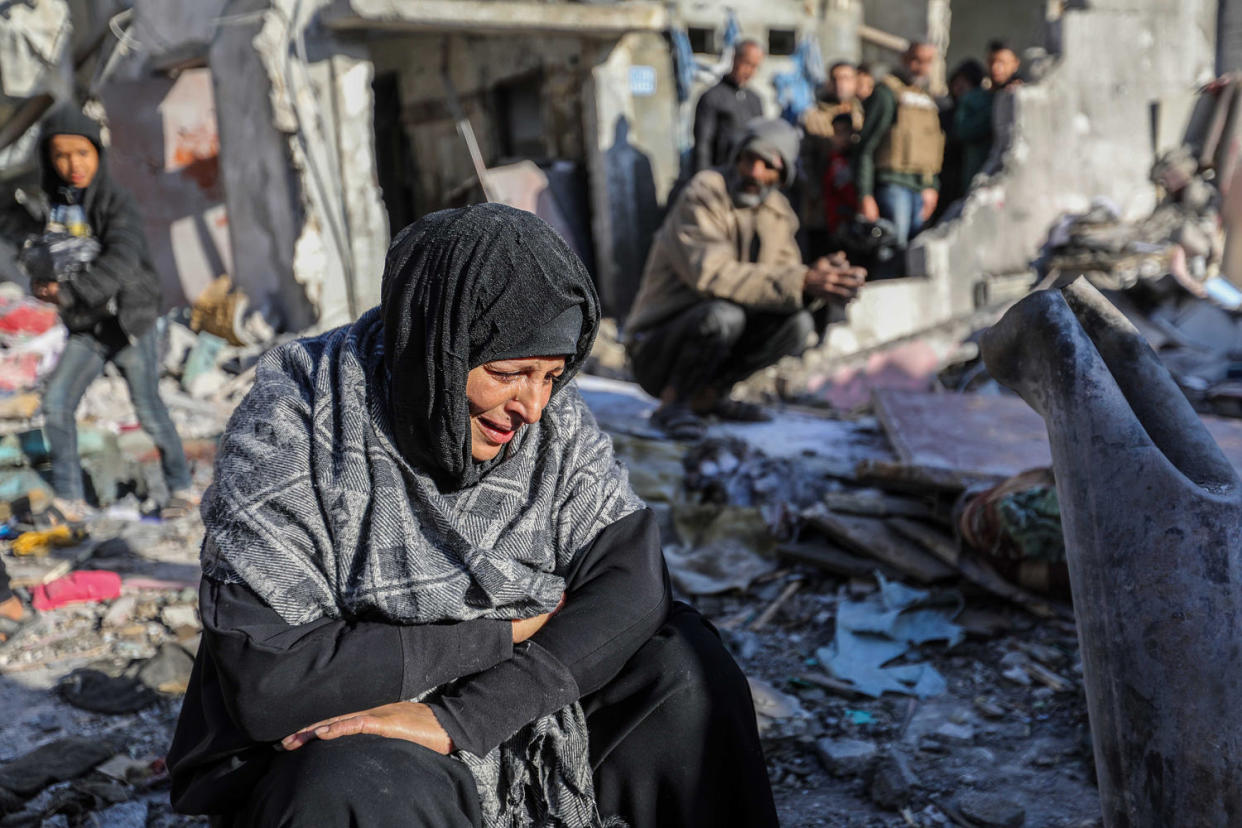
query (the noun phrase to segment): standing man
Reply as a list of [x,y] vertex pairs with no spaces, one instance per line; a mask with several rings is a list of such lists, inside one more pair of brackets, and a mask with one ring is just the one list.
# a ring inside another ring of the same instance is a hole
[[852,267],[839,254],[805,266],[794,236],[799,222],[780,188],[793,182],[799,147],[796,129],[780,119],[753,122],[742,137],[731,165],[699,172],[687,184],[655,237],[635,303],[626,324],[626,344],[635,378],[645,391],[662,403],[651,422],[675,439],[695,440],[703,436],[707,413],[729,420],[756,421],[769,419],[761,407],[729,398],[731,386],[784,356],[801,354],[818,325],[813,310],[841,308],[856,296],[866,272]]
[[851,62],[841,61],[832,65],[829,71],[827,80],[816,104],[803,115],[804,127],[827,138],[832,136],[832,122],[838,115],[845,114],[850,116],[855,130],[861,129],[864,115],[862,104],[858,96],[859,77],[857,68]]
[[156,323],[161,303],[159,280],[150,262],[140,214],[132,196],[109,178],[98,124],[71,106],[60,110],[44,122],[40,150],[43,192],[13,212],[0,230],[20,246],[26,236],[52,232],[92,237],[99,243],[99,255],[89,264],[70,273],[32,273],[32,291],[37,298],[57,305],[70,337],[43,396],[45,431],[51,455],[55,504],[67,520],[85,518],[86,505],[77,445],[76,410],[89,384],[101,374],[106,362],[113,362],[125,377],[137,416],[159,450],[164,477],[171,496],[162,513],[166,517],[180,516],[197,505],[181,440],[158,393],[159,363]]
[[987,68],[990,85],[989,87],[994,93],[1023,84],[1020,74],[1021,61],[1016,52],[1008,43],[1002,40],[993,40],[988,44],[987,61]]
[[732,157],[733,145],[750,120],[762,117],[762,105],[758,95],[746,87],[762,63],[764,52],[756,41],[747,39],[738,43],[735,49],[731,71],[720,82],[703,93],[696,106],[694,128],[694,146],[693,173],[727,163]]
[[856,70],[856,96],[860,103],[865,104],[874,91],[876,81],[875,78],[875,70],[870,63],[863,62],[857,65]]
[[928,91],[932,69],[937,56],[935,47],[922,41],[911,44],[903,56],[902,66],[879,82],[867,102],[864,123],[859,139],[856,176],[861,212],[872,223],[883,216],[894,224],[899,245],[904,248],[935,210],[938,199],[938,176],[943,162],[944,138],[937,104]]
[[[851,141],[854,133],[863,125],[863,108],[856,95],[857,85],[856,68],[852,63],[841,61],[831,65],[826,82],[819,94],[817,102],[803,114],[801,122],[803,133],[801,166],[806,179],[802,192],[800,216],[802,223],[801,239],[804,256],[809,259],[825,254],[830,248],[830,238],[833,228],[825,226],[825,192],[820,184],[825,181],[830,159],[836,158],[839,150],[837,136],[840,129],[837,120],[841,116],[850,120],[848,131]],[[845,149],[852,152],[852,144]]]

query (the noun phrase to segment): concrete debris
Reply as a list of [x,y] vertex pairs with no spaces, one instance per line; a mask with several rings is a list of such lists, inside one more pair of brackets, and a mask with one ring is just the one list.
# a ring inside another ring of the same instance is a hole
[[[1242,659],[1230,636],[1206,619],[1240,613],[1238,583],[1242,505],[1239,474],[1133,325],[1095,289],[1081,279],[1062,289],[1035,293],[1014,306],[982,342],[990,373],[1020,393],[1045,419],[1050,435],[1082,642],[1084,675],[1103,811],[1108,824],[1184,821],[1200,824],[1227,824],[1233,804],[1242,800],[1242,787],[1232,771],[1240,728],[1227,687],[1242,679]],[[1054,693],[1066,680],[1037,669],[1036,676]],[[1158,792],[1149,785],[1149,770],[1157,760],[1165,769]],[[1198,747],[1210,740],[1218,749],[1202,755]],[[1205,799],[1195,793],[1206,789],[1214,794]],[[1185,614],[1197,607],[1193,623]],[[1193,780],[1184,773],[1194,763]]]
[[966,792],[959,796],[955,804],[956,811],[971,825],[980,828],[1022,828],[1025,824],[1025,810],[1019,805],[1001,795],[978,792]]
[[675,584],[686,593],[693,595],[713,594],[732,589],[745,589],[754,580],[775,570],[777,565],[772,551],[775,545],[758,510],[730,507],[722,508],[710,506],[684,507],[674,513],[679,536],[685,540],[686,546],[666,546],[665,557]]
[[870,784],[870,795],[873,802],[884,810],[896,811],[905,807],[911,800],[919,783],[919,779],[912,770],[910,761],[904,753],[896,749],[888,751],[878,764]]
[[825,769],[831,774],[838,777],[846,777],[865,776],[878,754],[877,744],[870,740],[822,738],[816,742],[816,752]]

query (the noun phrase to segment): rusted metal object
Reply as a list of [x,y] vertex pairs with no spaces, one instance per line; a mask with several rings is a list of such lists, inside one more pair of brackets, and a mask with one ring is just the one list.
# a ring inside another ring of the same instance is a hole
[[1242,587],[1242,482],[1147,343],[1114,307],[1082,279],[1064,288],[1034,293],[1014,306],[983,339],[983,354],[992,376],[1016,391],[1044,417],[1050,438],[1083,660],[1084,675],[1103,814],[1107,826],[1242,826]]

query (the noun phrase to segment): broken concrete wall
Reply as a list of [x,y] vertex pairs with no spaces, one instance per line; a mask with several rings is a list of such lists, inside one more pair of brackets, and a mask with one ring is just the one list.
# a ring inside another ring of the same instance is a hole
[[[679,0],[674,13],[683,26],[715,30],[717,49],[722,42],[728,9],[735,11],[742,39],[754,39],[767,51],[767,56],[748,86],[763,100],[765,115],[775,118],[780,112],[773,80],[776,75],[790,71],[793,64],[787,54],[773,54],[774,39],[783,42],[785,32],[818,34],[819,19],[808,5],[800,0],[741,0],[726,5],[702,0]],[[694,84],[688,103],[688,115],[692,118],[694,105],[702,92],[730,70],[730,65],[718,51],[696,55],[701,63],[709,63],[718,59],[716,78],[710,82],[701,79]]]
[[110,173],[134,194],[144,219],[144,227],[153,262],[161,278],[165,307],[190,304],[216,276],[232,273],[228,218],[219,181],[219,144],[210,69],[191,69],[180,73],[175,80],[163,75],[136,80],[109,83],[102,91],[105,108],[114,115],[110,120],[112,143],[109,154]]
[[[395,73],[401,97],[399,114],[411,152],[418,215],[458,204],[477,186],[477,175],[449,105],[442,70],[446,64],[460,105],[473,130],[485,163],[490,167],[524,158],[535,160],[561,159],[584,164],[586,154],[583,121],[583,88],[589,78],[591,66],[605,53],[604,43],[567,35],[532,36],[515,33],[509,36],[419,33],[368,38],[367,49],[377,77]],[[518,127],[523,134],[513,135],[510,126]]]
[[460,107],[470,122],[484,161],[489,167],[523,160],[570,162],[589,185],[593,258],[605,312],[622,316],[632,300],[652,234],[658,225],[664,200],[678,173],[672,120],[676,105],[669,48],[660,33],[638,32],[607,38],[583,34],[543,34],[515,31],[507,36],[422,33],[369,39],[367,45],[377,76],[396,73],[401,97],[401,114],[412,157],[416,210],[418,215],[478,198],[476,173],[449,106],[442,73],[447,66]]
[[950,71],[965,59],[973,58],[986,62],[987,43],[995,39],[1006,41],[1021,57],[1026,49],[1033,47],[1046,48],[1048,0],[1008,0],[1002,4],[991,0],[953,0],[946,63]]
[[824,6],[818,28],[821,51],[824,59],[826,70],[834,61],[843,60],[857,62],[861,57],[861,44],[858,34],[858,28],[863,19],[863,6],[860,0],[827,0]]
[[669,50],[662,36],[654,33],[633,33],[625,35],[592,70],[586,120],[591,133],[589,159],[592,229],[597,251],[597,278],[606,315],[622,318],[627,313],[637,290],[652,238],[659,225],[668,193],[680,173],[674,117],[677,105]]
[[262,0],[232,0],[224,12],[228,23],[218,28],[209,53],[217,90],[221,166],[231,222],[235,281],[284,328],[328,327],[346,322],[377,301],[388,230],[375,179],[373,138],[371,134],[370,64],[362,54],[311,24],[324,3],[266,2]]
[[[942,89],[944,82],[944,56],[948,50],[950,35],[950,0],[868,0],[864,8],[863,23],[868,27],[911,41],[926,41],[937,47],[941,59],[933,70],[932,81],[933,89]],[[863,60],[881,64],[890,69],[897,65],[901,54],[886,45],[864,38],[861,51]]]
[[[222,165],[230,211],[240,209],[232,242],[238,283],[254,292],[262,290],[284,311],[284,327],[339,324],[376,302],[389,231],[377,179],[374,97],[371,82],[377,65],[382,76],[399,75],[398,105],[412,151],[417,214],[470,199],[476,175],[446,107],[441,73],[445,58],[487,162],[531,155],[531,139],[540,139],[540,156],[585,161],[609,148],[584,138],[594,93],[583,93],[590,68],[606,60],[612,44],[632,29],[663,30],[663,9],[650,3],[595,6],[469,1],[410,4],[355,0],[278,1],[235,0],[225,12],[234,25],[218,33],[211,48],[218,89],[249,84],[251,88],[219,108]],[[496,128],[496,91],[507,80],[521,80],[524,72],[538,77],[540,129],[511,146],[514,131]],[[671,185],[673,142],[635,133],[634,141],[652,140],[653,176]],[[671,89],[671,65],[665,48],[641,53],[644,61],[665,60],[655,73],[657,89]],[[632,105],[636,130],[666,130],[667,120]],[[615,253],[596,240],[596,258],[607,268]],[[269,181],[257,200],[243,182]],[[296,288],[280,275],[293,272]],[[608,183],[592,180],[592,191]],[[255,77],[268,79],[254,90]]]
[[[1197,85],[1213,77],[1216,4],[1210,0],[1171,4],[1157,0],[1101,0],[1086,10],[1067,10],[1060,21],[1063,55],[1046,79],[997,98],[998,107],[1012,107],[1013,140],[1003,159],[1003,171],[972,190],[960,219],[918,237],[911,254],[911,273],[953,283],[948,295],[963,301],[987,275],[1026,271],[1056,218],[1063,213],[1083,210],[1096,198],[1109,199],[1129,218],[1148,214],[1156,197],[1147,176],[1153,159],[1153,104],[1162,99],[1194,95]],[[1100,48],[1104,44],[1125,44],[1125,48]]]

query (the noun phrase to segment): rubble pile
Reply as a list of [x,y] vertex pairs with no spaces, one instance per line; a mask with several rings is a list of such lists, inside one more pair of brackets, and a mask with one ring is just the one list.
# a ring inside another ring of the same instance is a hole
[[[255,313],[245,316],[245,297],[217,290],[215,300],[232,309],[245,339],[229,334],[235,345],[207,329],[221,324],[209,306],[174,310],[160,320],[164,344],[160,391],[195,471],[196,486],[207,484],[216,441],[233,409],[253,383],[255,363],[264,352],[279,340]],[[5,505],[29,496],[51,496],[38,474],[49,462],[39,409],[42,390],[63,349],[67,335],[52,306],[25,296],[15,284],[0,284],[0,520],[7,519],[13,509]],[[78,410],[79,448],[91,501],[103,508],[116,508],[119,514],[152,513],[165,493],[160,475],[154,472],[159,458],[152,440],[142,431],[122,376],[110,362],[102,375],[89,386]]]
[[[0,285],[0,554],[15,587],[35,612],[21,626],[0,636],[0,715],[5,720],[0,756],[0,825],[106,826],[197,825],[203,822],[171,814],[167,799],[168,776],[163,764],[201,633],[197,612],[198,554],[203,530],[196,515],[172,521],[156,518],[166,494],[155,445],[139,425],[123,378],[111,366],[88,388],[78,411],[78,442],[90,502],[97,509],[83,526],[59,524],[49,508],[53,494],[47,482],[49,454],[39,409],[43,387],[68,338],[54,308],[25,296],[15,285]],[[198,493],[209,483],[216,442],[237,403],[253,383],[255,362],[277,340],[256,313],[247,313],[244,299],[220,283],[209,298],[218,305],[175,310],[161,319],[164,347],[160,393],[180,434]]]
[[[802,409],[779,410],[773,423],[749,425],[715,423],[699,445],[681,445],[661,439],[645,422],[654,404],[625,382],[581,376],[581,391],[631,472],[631,483],[661,517],[666,556],[676,591],[711,618],[749,677],[783,824],[798,826],[1092,826],[1100,824],[1075,627],[1063,586],[1064,552],[1047,534],[1056,521],[1055,491],[1048,493],[1050,457],[1042,420],[1014,396],[879,391],[871,415],[842,419]],[[975,529],[969,545],[960,538],[965,514]]]
[[5,564],[16,587],[26,590],[37,613],[0,647],[1,714],[6,722],[0,757],[0,826],[51,825],[164,826],[201,824],[172,814],[167,803],[167,773],[163,762],[202,630],[197,614],[198,550],[202,528],[196,516],[172,523],[101,516],[63,543],[35,546],[20,541],[36,533],[11,520],[6,526],[19,529],[12,541],[3,545]]

